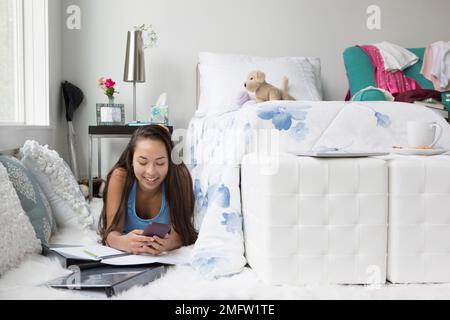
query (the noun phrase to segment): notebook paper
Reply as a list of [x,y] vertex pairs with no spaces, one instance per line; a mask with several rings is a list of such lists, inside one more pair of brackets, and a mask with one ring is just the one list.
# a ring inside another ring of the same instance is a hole
[[102,259],[102,263],[110,265],[120,266],[131,265],[136,265],[154,263],[158,263],[175,265],[190,264],[192,252],[192,246],[188,247],[183,247],[179,249],[157,255],[145,254],[124,256],[115,258],[111,258],[103,260]]
[[96,245],[91,246],[76,247],[58,248],[51,248],[52,250],[57,252],[63,255],[69,255],[81,259],[96,261],[102,260],[102,258],[107,256],[123,254],[123,252],[106,246]]
[[53,248],[51,249],[63,255],[69,255],[81,259],[96,261],[100,261],[105,264],[119,266],[136,265],[156,263],[171,264],[175,265],[180,264],[189,264],[190,262],[193,246],[184,247],[168,252],[163,253],[159,255],[144,254],[136,255],[126,253],[106,246],[97,245],[93,246],[76,247],[58,248]]

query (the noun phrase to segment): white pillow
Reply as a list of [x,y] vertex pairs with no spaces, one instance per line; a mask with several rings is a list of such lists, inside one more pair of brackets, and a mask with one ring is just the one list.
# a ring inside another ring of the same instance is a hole
[[21,163],[30,170],[35,176],[47,197],[49,201],[58,226],[65,228],[72,228],[84,230],[91,229],[94,221],[89,206],[81,192],[80,188],[69,167],[56,151],[48,149],[48,146],[41,146],[37,141],[27,140],[21,150],[22,158]]
[[248,74],[254,70],[260,70],[266,73],[266,81],[278,87],[279,87],[283,76],[288,77],[289,82],[288,93],[298,100],[306,100],[313,101],[322,100],[322,91],[320,79],[320,60],[317,58],[294,57],[269,58],[241,55],[232,55],[203,52],[199,54],[200,96],[199,104],[197,114],[207,114],[213,112],[222,112],[232,110],[239,107],[236,102],[236,98],[240,92],[245,90],[244,83]]
[[319,58],[315,57],[264,57],[247,55],[237,54],[224,54],[208,52],[199,52],[199,63],[205,65],[205,64],[212,65],[232,64],[237,63],[249,63],[260,62],[277,61],[279,62],[284,60],[293,61],[291,60],[297,61],[304,62],[305,60],[312,65],[315,77],[316,84],[318,87],[321,97],[322,95],[322,86],[320,78],[321,76],[321,63]]
[[33,226],[23,210],[19,199],[13,186],[8,177],[8,173],[2,163],[0,163],[0,252],[0,276],[12,268],[18,265],[25,256],[30,253],[39,253],[41,249],[40,241],[37,238]]

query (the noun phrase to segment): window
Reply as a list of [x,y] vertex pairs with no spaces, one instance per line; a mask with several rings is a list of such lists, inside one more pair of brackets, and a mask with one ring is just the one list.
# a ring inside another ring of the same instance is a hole
[[47,0],[0,0],[0,125],[49,125],[48,72],[48,9]]
[[23,103],[21,103],[19,89],[21,86],[19,83],[21,79],[19,68],[23,66],[23,63],[19,63],[22,59],[20,58],[21,52],[21,48],[19,48],[21,30],[19,29],[21,25],[21,1],[11,0],[0,0],[0,121],[4,123],[24,123],[24,116]]

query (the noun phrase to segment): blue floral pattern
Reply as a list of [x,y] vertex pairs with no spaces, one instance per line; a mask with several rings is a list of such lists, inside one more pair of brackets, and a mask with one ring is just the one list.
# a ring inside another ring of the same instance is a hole
[[307,134],[309,133],[309,129],[306,126],[304,122],[301,122],[299,121],[296,126],[291,129],[291,133],[290,134],[292,138],[298,142],[306,138]]
[[197,204],[197,206],[199,213],[203,215],[208,207],[208,194],[203,194],[201,187],[201,185],[199,179],[195,179],[194,184],[194,193]]
[[307,106],[269,106],[261,106],[257,112],[258,117],[264,120],[272,120],[274,127],[278,130],[289,130],[291,127],[293,119],[298,121],[305,120],[307,112],[303,110],[311,107]]
[[218,256],[213,252],[211,252],[207,250],[201,250],[194,258],[191,264],[192,267],[200,272],[200,274],[205,275],[210,274],[213,269],[217,267],[218,264],[226,263],[226,259],[223,258]]
[[386,128],[390,127],[391,123],[390,117],[386,114],[376,111],[372,108],[371,107],[364,104],[358,104],[360,105],[371,110],[374,114],[375,117],[377,121],[376,125],[380,127]]
[[232,212],[228,213],[224,212],[222,215],[224,220],[220,223],[225,226],[226,226],[226,231],[231,233],[233,234],[242,232],[242,219],[241,215],[235,212]]
[[389,116],[385,114],[383,114],[379,112],[375,112],[375,114],[374,114],[377,120],[377,126],[380,126],[384,128],[388,128],[391,124],[391,121]]
[[227,187],[223,184],[219,185],[211,185],[208,189],[207,195],[208,194],[210,199],[210,203],[213,203],[222,208],[228,208],[230,205],[230,192],[228,187]]
[[228,187],[223,184],[217,185],[219,184],[214,184],[209,186],[206,194],[203,193],[199,179],[195,179],[194,184],[194,193],[198,209],[201,214],[204,214],[208,208],[208,205],[214,204],[219,207],[224,208],[228,208],[230,205],[230,191]]
[[[310,108],[310,106],[302,105],[273,106],[269,105],[260,107],[257,111],[257,116],[264,120],[271,120],[274,127],[278,130],[283,131],[281,130],[289,131],[290,137],[297,142],[299,142],[306,138],[310,131],[306,126],[305,122],[307,115],[306,109]],[[294,121],[296,121],[295,125],[293,127]]]

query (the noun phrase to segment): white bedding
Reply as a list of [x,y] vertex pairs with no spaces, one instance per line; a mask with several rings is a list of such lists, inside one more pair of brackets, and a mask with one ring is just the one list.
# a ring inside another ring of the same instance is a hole
[[191,164],[191,172],[195,186],[194,190],[196,198],[196,220],[200,229],[198,241],[196,242],[192,264],[194,268],[204,275],[214,277],[228,275],[240,272],[245,266],[240,192],[239,185],[239,166],[244,155],[252,151],[265,152],[286,152],[294,154],[311,151],[389,151],[393,145],[403,146],[407,143],[406,122],[411,120],[432,121],[440,124],[444,130],[436,148],[450,148],[450,127],[444,119],[430,109],[412,104],[393,102],[316,102],[294,101],[273,101],[259,104],[247,105],[235,110],[213,115],[193,117],[189,125],[186,150],[186,162]]

